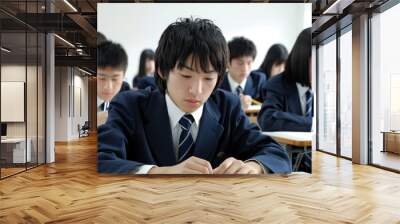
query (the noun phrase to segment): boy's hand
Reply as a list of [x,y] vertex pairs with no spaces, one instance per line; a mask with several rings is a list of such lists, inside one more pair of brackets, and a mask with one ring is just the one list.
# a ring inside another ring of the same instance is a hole
[[251,96],[247,95],[245,95],[241,94],[240,97],[241,103],[243,110],[245,110],[251,105],[252,101],[252,100]]
[[192,156],[186,160],[174,166],[164,167],[153,167],[153,168],[149,170],[148,174],[212,174],[213,172],[211,165],[208,161]]
[[97,112],[97,126],[99,126],[103,124],[107,121],[108,113],[107,111],[99,111],[101,112]]
[[228,158],[223,162],[215,169],[213,170],[214,174],[261,174],[263,173],[263,169],[261,167],[257,162],[251,161],[244,162],[240,160],[238,160],[232,157]]

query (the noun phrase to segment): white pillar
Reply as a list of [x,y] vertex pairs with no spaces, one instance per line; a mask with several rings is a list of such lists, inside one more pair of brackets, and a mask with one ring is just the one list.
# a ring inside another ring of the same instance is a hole
[[46,37],[46,86],[46,135],[46,163],[51,163],[55,161],[55,147],[54,143],[55,123],[55,55],[54,50],[55,46],[54,41],[54,34],[47,34]]

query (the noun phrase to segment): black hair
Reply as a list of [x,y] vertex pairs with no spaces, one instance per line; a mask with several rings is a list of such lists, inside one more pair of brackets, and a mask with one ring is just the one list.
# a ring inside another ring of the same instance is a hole
[[120,44],[108,40],[98,44],[97,49],[97,66],[103,68],[110,67],[115,69],[119,69],[124,71],[124,73],[126,72],[128,61],[128,57],[124,49]]
[[128,83],[129,82],[123,81],[120,89],[119,93],[122,92],[127,91],[131,89]]
[[304,86],[311,87],[310,67],[311,53],[311,28],[306,28],[299,34],[292,49],[290,53],[285,67],[284,78],[288,83],[293,83],[297,82]]
[[101,32],[97,32],[96,39],[97,37],[97,45],[98,45],[106,41],[107,41],[107,40],[106,36],[102,33]]
[[229,62],[233,61],[232,60],[232,59],[241,57],[246,56],[251,56],[254,60],[257,54],[257,52],[255,44],[250,40],[244,37],[236,37],[232,39],[232,40],[228,42],[229,54]]
[[140,57],[139,64],[139,68],[138,72],[132,81],[132,86],[134,87],[138,87],[139,81],[144,77],[147,75],[145,70],[146,68],[146,59],[155,60],[155,54],[153,50],[149,49],[145,49],[141,52]]
[[279,65],[283,63],[287,60],[288,56],[288,52],[285,46],[281,44],[273,44],[269,49],[259,69],[266,74],[268,80],[271,76],[271,69],[273,65]]
[[139,77],[143,77],[143,76],[147,75],[145,69],[146,59],[154,60],[154,58],[155,54],[153,50],[149,49],[144,49],[141,53],[139,63],[139,68],[137,76]]
[[200,69],[205,72],[210,72],[209,69],[210,64],[218,74],[218,79],[217,84],[214,90],[217,88],[226,70],[228,57],[228,51],[225,39],[220,29],[210,20],[197,18],[181,18],[169,25],[162,34],[155,53],[155,77],[156,83],[161,92],[165,93],[166,87],[166,82],[168,78],[169,72],[177,66],[178,69],[182,69],[185,65],[185,62],[189,56],[193,57],[192,63],[198,64]]

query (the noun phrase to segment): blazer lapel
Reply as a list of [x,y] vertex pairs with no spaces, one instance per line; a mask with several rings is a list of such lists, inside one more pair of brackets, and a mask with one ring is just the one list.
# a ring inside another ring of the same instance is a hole
[[200,123],[198,135],[196,141],[193,156],[205,159],[211,162],[213,158],[218,146],[219,140],[224,129],[223,126],[218,123],[220,116],[220,114],[216,104],[209,100],[205,104],[202,117]]
[[291,109],[287,111],[291,111],[299,115],[303,115],[301,107],[300,99],[298,91],[297,86],[296,84],[292,84],[287,88],[288,94],[287,98],[288,100],[288,107],[292,108]]
[[151,96],[150,101],[145,110],[146,124],[145,122],[144,127],[150,149],[153,154],[155,160],[162,166],[166,166],[175,165],[177,161],[174,148],[172,139],[172,135],[168,113],[164,95],[157,91],[150,93],[154,96]]
[[247,79],[244,91],[244,94],[248,95],[253,96],[253,89],[254,91],[253,84],[253,80],[251,76],[249,75]]
[[232,91],[229,84],[228,75],[229,74],[225,73],[222,81],[220,85],[220,89],[221,88],[225,90],[230,92]]
[[100,111],[104,111],[104,107],[105,103],[104,102],[100,104],[99,109]]

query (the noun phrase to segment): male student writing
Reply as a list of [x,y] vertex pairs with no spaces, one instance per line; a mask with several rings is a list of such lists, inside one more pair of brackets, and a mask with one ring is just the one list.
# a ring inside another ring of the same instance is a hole
[[262,86],[266,80],[265,75],[260,72],[255,71],[251,72],[252,66],[257,53],[255,44],[250,40],[246,38],[242,37],[236,37],[228,42],[229,54],[229,62],[228,71],[223,80],[221,84],[220,88],[234,93],[240,97],[242,104],[243,108],[245,109],[251,104],[253,99],[262,102]]
[[155,57],[156,72],[155,76],[158,89],[152,90],[148,89],[135,91],[127,91],[116,96],[111,102],[107,123],[99,127],[98,134],[98,172],[141,174],[145,173],[154,174],[247,174],[276,173],[287,173],[291,172],[291,165],[286,152],[268,136],[262,135],[256,125],[250,124],[246,116],[241,109],[239,98],[235,97],[232,93],[217,89],[218,84],[221,80],[226,68],[228,57],[227,45],[220,29],[209,20],[188,18],[178,21],[168,26],[161,36]]

